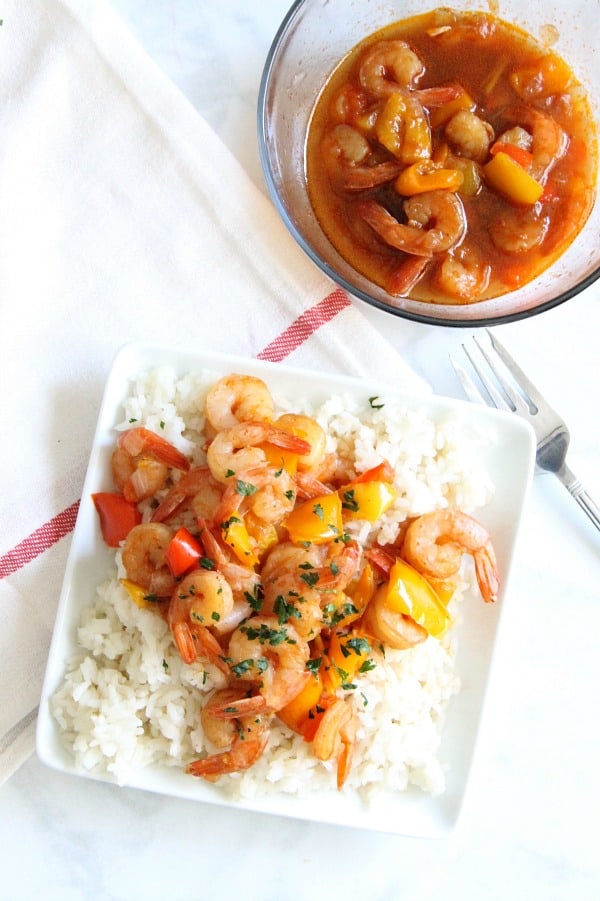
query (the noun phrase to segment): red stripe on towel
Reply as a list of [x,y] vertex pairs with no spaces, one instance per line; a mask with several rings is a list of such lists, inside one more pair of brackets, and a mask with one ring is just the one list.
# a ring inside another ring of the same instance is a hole
[[[350,305],[349,297],[342,289],[337,288],[314,306],[303,313],[286,329],[257,355],[257,359],[273,362],[280,362],[301,345],[323,325],[335,318],[337,314]],[[80,502],[77,501],[37,529],[6,554],[0,558],[0,579],[8,576],[29,563],[73,530]]]
[[78,500],[32,533],[6,554],[0,558],[0,578],[4,578],[27,564],[73,530],[78,512],[80,501]]
[[348,295],[339,287],[314,306],[303,313],[285,330],[257,355],[258,359],[273,362],[280,362],[296,349],[323,325],[330,321],[342,310],[350,305]]

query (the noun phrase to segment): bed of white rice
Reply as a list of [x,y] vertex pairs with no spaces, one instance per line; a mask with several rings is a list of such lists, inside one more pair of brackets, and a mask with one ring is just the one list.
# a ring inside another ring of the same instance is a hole
[[[97,588],[93,602],[83,610],[77,636],[79,651],[68,663],[64,679],[52,700],[52,709],[64,742],[80,768],[127,784],[131,772],[152,764],[183,768],[188,761],[214,751],[201,732],[198,712],[207,693],[220,684],[221,674],[199,663],[189,666],[181,661],[164,620],[151,611],[138,608],[118,580],[124,574],[117,551],[113,576]],[[327,431],[331,449],[354,460],[359,472],[387,459],[396,467],[399,496],[369,540],[393,541],[404,518],[449,505],[472,512],[488,501],[493,487],[477,459],[478,439],[466,438],[460,421],[434,422],[423,413],[382,397],[372,407],[367,398],[335,396],[316,408],[306,400],[287,402],[272,391],[280,410],[312,414]],[[385,657],[377,655],[375,669],[361,676],[356,690],[350,693],[361,723],[353,767],[346,786],[359,792],[367,800],[380,791],[402,791],[412,784],[434,795],[445,790],[444,764],[437,756],[447,703],[460,687],[454,664],[458,628],[454,628],[440,641],[433,638],[407,651],[386,650]],[[180,379],[169,366],[141,374],[132,385],[119,428],[128,428],[135,421],[159,432],[199,464],[204,463],[203,398],[216,376],[207,372],[191,373]],[[272,791],[294,793],[335,787],[335,762],[322,763],[313,757],[310,746],[275,719],[265,754],[250,770],[219,779],[220,789],[246,799]],[[473,574],[466,563],[462,589],[468,588]],[[452,613],[459,620],[460,594],[452,602]]]

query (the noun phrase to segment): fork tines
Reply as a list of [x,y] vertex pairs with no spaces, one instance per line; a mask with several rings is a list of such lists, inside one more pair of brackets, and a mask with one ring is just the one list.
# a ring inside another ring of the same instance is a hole
[[532,394],[537,394],[536,390],[496,338],[486,329],[489,342],[483,343],[476,335],[472,339],[477,351],[463,343],[462,347],[477,377],[477,381],[472,377],[451,357],[452,364],[469,399],[515,412],[521,410],[533,414],[537,411]]

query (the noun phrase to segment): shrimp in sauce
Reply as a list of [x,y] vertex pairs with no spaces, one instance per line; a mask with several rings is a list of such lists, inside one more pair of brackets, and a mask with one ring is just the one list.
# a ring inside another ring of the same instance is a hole
[[[566,63],[546,47],[492,14],[441,8],[392,25],[368,37],[345,56],[322,90],[312,115],[307,142],[306,184],[314,213],[329,240],[350,265],[393,297],[409,297],[429,303],[473,303],[500,296],[533,280],[564,252],[587,221],[595,199],[598,161],[597,137],[587,97]],[[465,241],[469,243],[469,260],[458,252]]]

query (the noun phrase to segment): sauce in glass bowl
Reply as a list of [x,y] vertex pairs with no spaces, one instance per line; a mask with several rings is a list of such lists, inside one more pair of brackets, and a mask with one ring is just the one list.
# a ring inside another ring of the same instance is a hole
[[440,9],[393,24],[363,40],[344,58],[327,81],[312,114],[307,138],[306,174],[309,197],[316,216],[327,237],[350,265],[390,294],[432,303],[467,304],[503,295],[532,281],[563,253],[584,226],[594,203],[597,172],[597,147],[595,129],[586,93],[566,62],[527,33],[493,15]]

